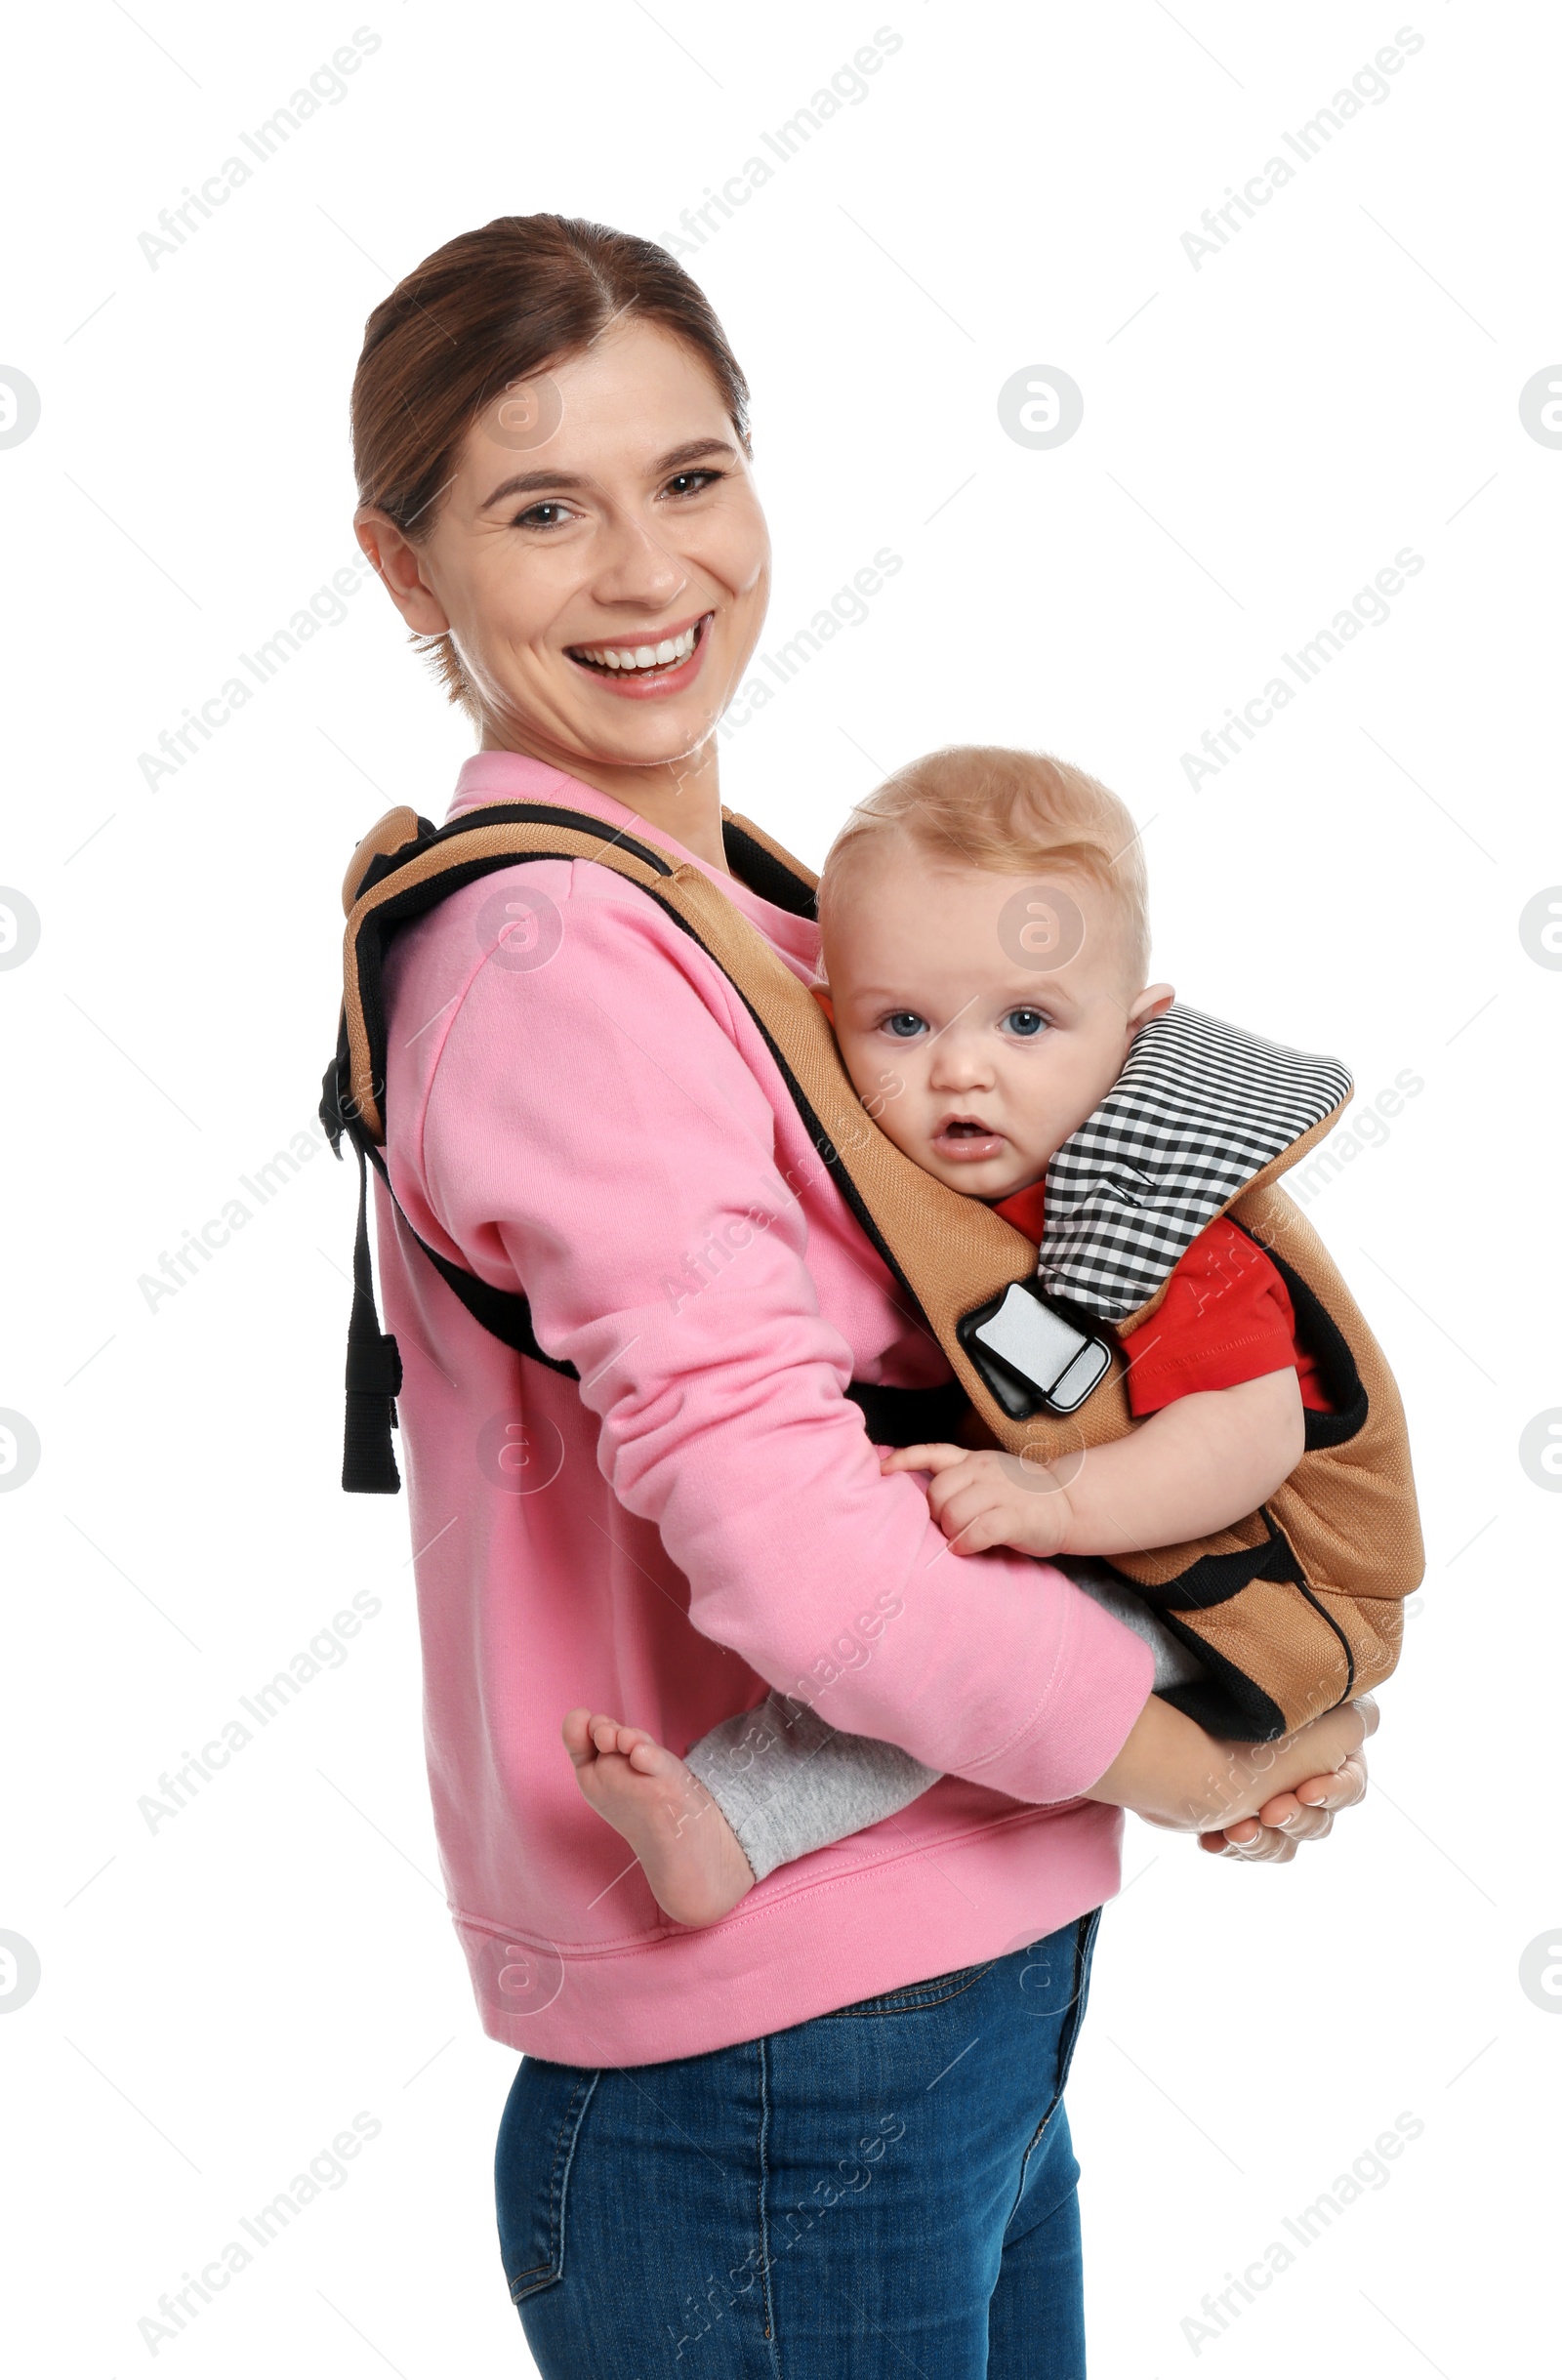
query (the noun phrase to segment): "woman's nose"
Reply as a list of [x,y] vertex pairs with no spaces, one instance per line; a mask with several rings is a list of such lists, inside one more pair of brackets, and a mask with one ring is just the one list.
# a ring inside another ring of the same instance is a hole
[[633,604],[647,611],[668,609],[687,582],[688,573],[682,561],[663,546],[642,523],[622,518],[610,527],[592,581],[592,593],[598,602],[620,605]]

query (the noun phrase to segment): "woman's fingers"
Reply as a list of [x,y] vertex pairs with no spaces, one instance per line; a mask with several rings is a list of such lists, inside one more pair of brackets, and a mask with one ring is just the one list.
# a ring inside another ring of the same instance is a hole
[[[1200,1847],[1206,1851],[1253,1864],[1286,1864],[1295,1857],[1299,1838],[1294,1838],[1290,1830],[1265,1826],[1254,1820],[1248,1820],[1231,1828],[1199,1835]],[[1326,1832],[1330,1822],[1326,1815],[1322,1829]]]
[[1280,1794],[1263,1804],[1256,1814],[1262,1824],[1273,1826],[1296,1820],[1302,1813],[1333,1813],[1361,1801],[1367,1790],[1367,1770],[1364,1755],[1357,1754],[1335,1773],[1304,1781],[1291,1792]]
[[1368,1763],[1364,1752],[1357,1752],[1332,1775],[1306,1781],[1295,1790],[1297,1801],[1308,1807],[1333,1811],[1354,1805],[1363,1799],[1368,1789]]
[[1255,1820],[1246,1820],[1229,1828],[1201,1832],[1198,1837],[1200,1848],[1216,1855],[1229,1854],[1246,1858],[1254,1858],[1267,1854],[1272,1845],[1285,1839],[1274,1830],[1262,1828]]
[[[1256,1816],[1220,1830],[1200,1834],[1203,1849],[1258,1864],[1285,1864],[1302,1842],[1322,1840],[1331,1832],[1336,1812],[1361,1802],[1369,1786],[1365,1755],[1359,1752],[1341,1764],[1340,1770],[1303,1782],[1295,1792],[1281,1793],[1263,1804]],[[1375,1710],[1367,1732],[1377,1725]]]
[[1320,1839],[1330,1833],[1334,1821],[1334,1813],[1326,1809],[1307,1808],[1298,1806],[1295,1810],[1274,1818],[1262,1817],[1258,1822],[1267,1830],[1279,1831],[1292,1843]]

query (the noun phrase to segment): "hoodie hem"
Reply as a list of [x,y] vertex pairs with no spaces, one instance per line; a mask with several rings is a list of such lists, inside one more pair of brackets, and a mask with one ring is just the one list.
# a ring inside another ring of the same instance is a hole
[[[750,1896],[729,1918],[704,1930],[677,1926],[605,1948],[565,1949],[455,1911],[485,2032],[514,2051],[551,2062],[596,2068],[663,2063],[726,2048],[1027,1945],[1102,1904],[1120,1889],[1121,1812],[1084,1801],[1029,1812],[953,1836],[933,1835],[888,1860],[827,1872],[778,1895]],[[905,1871],[913,1862],[922,1871],[914,1893]]]

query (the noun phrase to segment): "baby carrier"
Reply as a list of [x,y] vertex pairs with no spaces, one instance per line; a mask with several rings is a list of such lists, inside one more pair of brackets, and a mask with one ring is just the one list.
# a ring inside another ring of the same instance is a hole
[[[1127,1434],[1132,1426],[1118,1338],[1152,1318],[1180,1255],[1218,1214],[1266,1252],[1283,1278],[1332,1410],[1305,1414],[1305,1454],[1263,1508],[1197,1542],[1113,1557],[1115,1568],[1200,1660],[1201,1675],[1166,1698],[1217,1736],[1259,1743],[1282,1735],[1376,1685],[1396,1665],[1404,1599],[1422,1578],[1422,1551],[1402,1405],[1386,1363],[1333,1261],[1278,1178],[1331,1129],[1351,1095],[1350,1078],[1335,1061],[1286,1050],[1176,1005],[1140,1030],[1109,1096],[1050,1161],[1041,1250],[996,1212],[924,1173],[869,1119],[811,994],[707,873],[581,811],[534,802],[470,809],[440,829],[404,806],[389,813],[356,849],[345,880],[345,990],[337,1055],[326,1071],[320,1116],[339,1157],[349,1139],[360,1169],[343,1488],[391,1494],[400,1487],[390,1440],[401,1363],[375,1311],[367,1218],[367,1166],[386,1183],[384,955],[392,932],[475,878],[536,859],[582,859],[609,868],[639,887],[705,950],[738,992],[764,1037],[816,1149],[869,1238],[937,1337],[955,1376],[943,1390],[851,1386],[876,1444],[962,1437],[1044,1465]],[[814,916],[816,879],[755,825],[723,811],[727,864],[758,894],[792,915]],[[476,1321],[526,1358],[578,1377],[537,1344],[525,1299],[494,1288],[418,1242]]]

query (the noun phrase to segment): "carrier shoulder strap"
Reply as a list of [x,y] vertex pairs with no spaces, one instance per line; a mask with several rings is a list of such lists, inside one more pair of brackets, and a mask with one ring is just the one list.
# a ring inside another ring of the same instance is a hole
[[[400,1485],[389,1437],[400,1366],[373,1309],[367,1219],[367,1167],[372,1164],[390,1188],[383,1157],[386,1029],[382,976],[385,949],[393,930],[483,875],[537,859],[581,859],[607,866],[645,892],[709,954],[737,990],[773,1054],[819,1156],[890,1270],[949,1353],[958,1377],[954,1389],[907,1391],[852,1386],[880,1440],[950,1435],[973,1389],[992,1408],[981,1373],[954,1337],[963,1312],[1034,1270],[1033,1246],[1001,1218],[932,1182],[869,1122],[839,1059],[829,1026],[808,991],[710,876],[638,836],[612,832],[590,814],[552,804],[511,802],[467,812],[440,829],[405,807],[389,813],[357,848],[345,881],[344,1001],[337,1057],[326,1072],[320,1115],[335,1147],[349,1138],[360,1165],[360,1199],[348,1383],[349,1421],[344,1485],[354,1491],[391,1493]],[[723,835],[732,870],[764,898],[796,915],[813,915],[815,879],[761,830],[735,814],[723,813]],[[526,1303],[454,1265],[419,1238],[419,1244],[474,1319],[520,1352],[574,1376],[536,1343]]]

